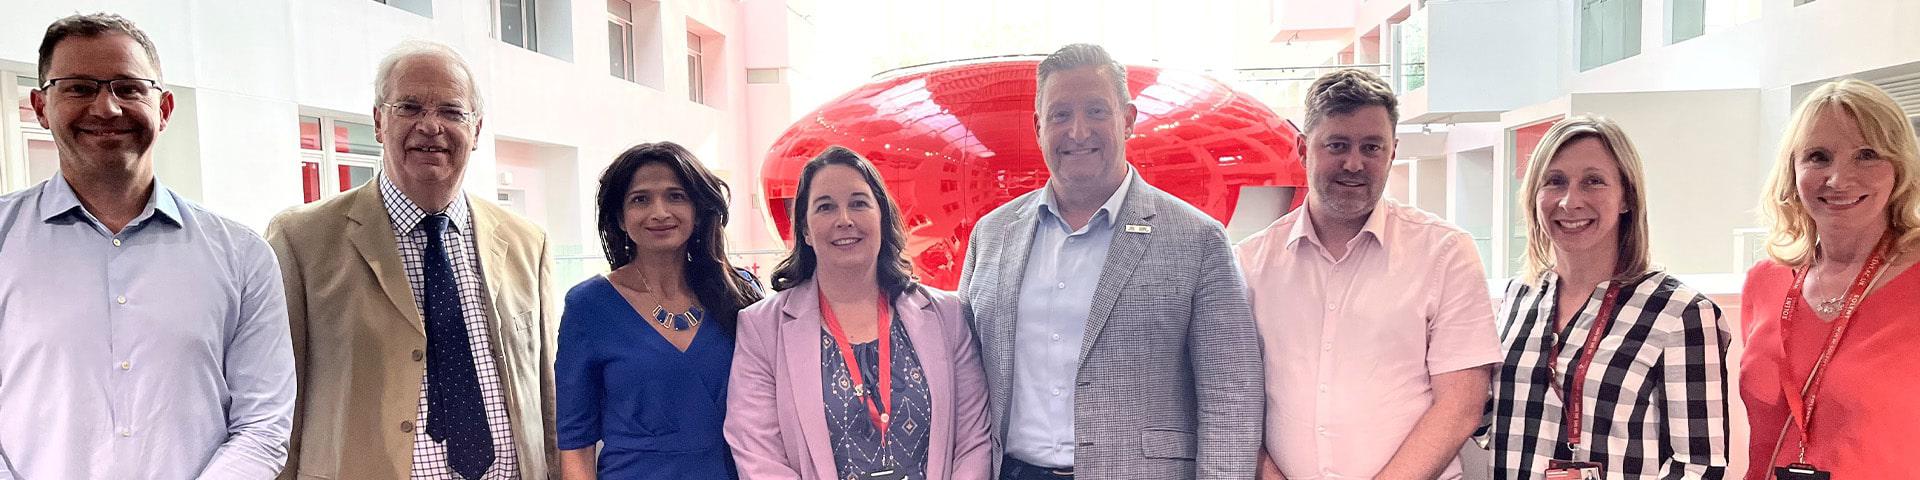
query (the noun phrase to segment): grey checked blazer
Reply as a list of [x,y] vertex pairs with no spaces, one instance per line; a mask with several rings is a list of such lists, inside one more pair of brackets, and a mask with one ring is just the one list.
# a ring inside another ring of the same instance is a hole
[[[1186,203],[1134,177],[1115,222],[1114,237],[1092,301],[1078,364],[1074,411],[1076,477],[1086,479],[1253,479],[1262,436],[1265,394],[1262,355],[1245,288],[1221,225]],[[971,322],[980,343],[989,394],[990,429],[994,438],[996,472],[1005,443],[1013,375],[1016,312],[1042,189],[1025,194],[989,213],[974,227],[958,291],[967,298]],[[1130,224],[1150,227],[1149,233],[1128,233]]]

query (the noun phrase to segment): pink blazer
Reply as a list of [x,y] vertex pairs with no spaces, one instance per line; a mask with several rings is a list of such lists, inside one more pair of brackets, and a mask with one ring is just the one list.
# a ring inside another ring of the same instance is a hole
[[[746,480],[788,479],[834,480],[836,470],[825,415],[820,338],[822,327],[816,283],[808,281],[741,310],[723,432],[742,476]],[[958,297],[951,293],[928,288],[926,294],[910,293],[895,302],[892,310],[911,338],[928,379],[934,417],[931,425],[927,472],[929,480],[987,480],[990,475],[992,449],[987,428],[985,375]]]

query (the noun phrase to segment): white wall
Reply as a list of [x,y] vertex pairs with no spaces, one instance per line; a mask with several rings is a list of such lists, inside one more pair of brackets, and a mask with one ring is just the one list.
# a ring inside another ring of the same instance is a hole
[[1760,96],[1757,90],[1737,90],[1623,93],[1574,95],[1571,111],[1600,113],[1619,123],[1643,158],[1654,259],[1674,273],[1715,273],[1744,271],[1733,248],[1733,229],[1756,226],[1753,208],[1765,170],[1748,159],[1759,158],[1764,150],[1759,132]]
[[1501,111],[1546,100],[1560,94],[1560,74],[1556,67],[1572,55],[1560,34],[1564,19],[1560,2],[1533,0],[1433,0],[1428,3],[1428,74],[1424,106],[1416,106],[1409,116],[1426,112]]
[[[567,18],[542,21],[569,25],[543,34],[553,52],[572,61],[521,49],[491,38],[490,1],[432,0],[432,18],[366,0],[66,0],[60,1],[0,0],[0,36],[0,63],[34,65],[40,34],[51,21],[74,12],[113,11],[134,20],[157,44],[166,79],[181,99],[174,121],[159,142],[158,170],[163,180],[191,198],[259,230],[275,213],[300,201],[298,113],[328,111],[369,115],[373,108],[373,79],[378,60],[402,39],[423,38],[449,44],[466,56],[487,103],[481,137],[468,169],[467,190],[491,200],[497,187],[496,136],[563,148],[562,165],[551,165],[554,155],[539,156],[547,176],[573,177],[564,182],[543,177],[542,184],[590,186],[613,156],[636,142],[670,140],[685,144],[716,170],[729,170],[751,158],[743,107],[720,108],[687,102],[684,28],[690,18],[725,40],[707,59],[716,64],[709,93],[721,105],[744,102],[742,3],[728,0],[668,0],[659,3],[663,90],[622,80],[608,75],[605,3],[594,0],[547,0],[542,13],[566,12]],[[597,251],[591,222],[548,220],[556,238]],[[592,190],[588,187],[550,200],[549,205],[575,204],[572,211],[590,215]],[[750,170],[736,173],[736,190],[758,183]],[[760,219],[742,219],[737,225],[756,225]]]

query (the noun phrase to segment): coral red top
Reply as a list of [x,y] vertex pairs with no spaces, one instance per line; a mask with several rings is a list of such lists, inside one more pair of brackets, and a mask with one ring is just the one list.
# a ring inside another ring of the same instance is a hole
[[[1807,444],[1807,463],[1833,473],[1833,478],[1920,478],[1920,463],[1913,453],[1920,442],[1920,355],[1920,266],[1902,271],[1865,297],[1858,307],[1837,350],[1824,370]],[[1769,457],[1777,467],[1796,462],[1802,436],[1788,405],[1787,395],[1798,395],[1829,337],[1833,324],[1819,319],[1804,298],[1791,306],[1790,318],[1782,322],[1782,307],[1794,279],[1793,269],[1768,260],[1750,269],[1742,292],[1741,323],[1747,344],[1740,362],[1740,394],[1748,410],[1751,432],[1748,480],[1773,479]],[[1779,453],[1776,459],[1773,451],[1779,439]]]

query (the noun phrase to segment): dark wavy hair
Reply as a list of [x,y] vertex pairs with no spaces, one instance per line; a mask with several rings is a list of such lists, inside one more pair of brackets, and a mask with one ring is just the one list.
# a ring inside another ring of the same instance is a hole
[[792,288],[813,277],[817,266],[816,252],[806,239],[807,219],[811,203],[811,183],[815,176],[826,167],[836,165],[848,167],[858,172],[873,192],[881,213],[880,246],[876,263],[876,283],[888,299],[896,299],[905,293],[919,289],[918,278],[913,274],[911,264],[904,254],[905,241],[900,212],[886,188],[880,175],[871,162],[845,147],[835,145],[810,160],[804,167],[799,178],[791,222],[793,246],[787,257],[782,260],[772,275],[773,289],[779,291]]
[[637,144],[619,155],[601,175],[597,196],[598,228],[606,257],[613,270],[632,263],[637,247],[622,227],[625,197],[637,171],[644,166],[657,163],[670,168],[691,198],[694,211],[693,232],[684,246],[687,255],[682,276],[698,300],[725,329],[731,331],[737,322],[738,311],[761,299],[758,289],[730,263],[726,255],[724,228],[728,220],[727,200],[729,191],[726,183],[706,169],[689,150],[673,142]]

